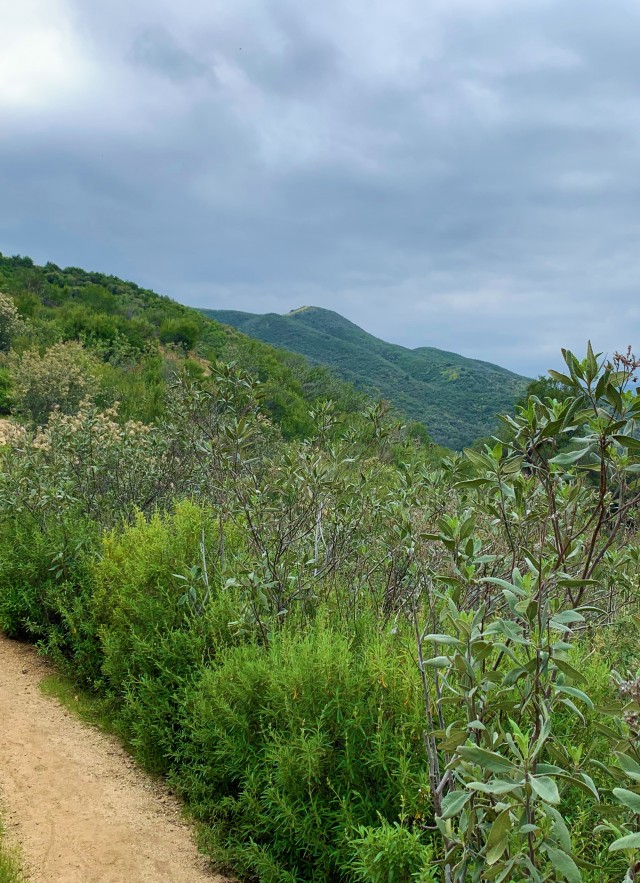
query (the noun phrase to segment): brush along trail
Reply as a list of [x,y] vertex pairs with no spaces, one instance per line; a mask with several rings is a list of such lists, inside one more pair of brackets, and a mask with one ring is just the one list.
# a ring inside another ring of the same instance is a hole
[[225,879],[208,871],[206,859],[197,852],[189,825],[182,819],[179,803],[162,786],[144,774],[114,738],[72,716],[57,700],[43,696],[38,685],[52,670],[33,648],[0,636],[0,792],[9,839],[20,846],[28,879],[34,883],[225,883]]

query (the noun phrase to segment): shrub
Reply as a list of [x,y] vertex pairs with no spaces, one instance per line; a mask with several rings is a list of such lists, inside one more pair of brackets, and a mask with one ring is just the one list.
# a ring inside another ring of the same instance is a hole
[[415,881],[427,883],[436,879],[431,867],[432,853],[432,845],[425,843],[421,829],[413,829],[398,822],[391,824],[383,818],[378,826],[359,826],[357,836],[350,840],[354,854],[352,866],[357,880],[367,883],[411,883]]
[[8,350],[14,337],[22,333],[26,330],[26,324],[20,317],[18,310],[12,298],[9,296],[0,292],[0,351],[4,351]]
[[4,520],[0,527],[0,628],[9,635],[39,641],[79,682],[90,683],[100,669],[94,629],[87,607],[92,591],[87,568],[90,554],[96,545],[97,533],[95,525],[74,513],[48,521],[44,530],[38,520],[23,512],[20,518]]
[[[154,772],[166,771],[174,748],[179,721],[179,708],[183,691],[200,676],[200,668],[222,648],[235,640],[227,624],[234,618],[230,594],[220,592],[221,573],[216,560],[220,543],[217,520],[212,511],[184,501],[170,514],[155,514],[148,520],[140,513],[133,524],[106,534],[103,539],[102,556],[91,566],[95,589],[92,614],[98,629],[103,654],[102,687],[118,704],[117,721],[120,731],[130,742],[138,758]],[[202,539],[206,549],[208,594],[202,567]]]
[[210,852],[263,881],[326,881],[348,877],[354,851],[349,838],[359,825],[377,825],[380,815],[391,821],[406,813],[418,822],[429,816],[427,772],[422,749],[420,708],[404,656],[395,645],[368,630],[357,640],[348,638],[319,621],[305,635],[286,629],[267,647],[252,644],[228,651],[215,667],[209,667],[187,701],[184,724],[188,737],[181,747],[174,778],[199,818],[210,826],[207,842]]
[[[81,517],[90,516],[104,528],[131,517],[136,507],[149,512],[161,502],[168,503],[176,491],[176,483],[180,481],[182,462],[169,446],[166,436],[156,427],[133,421],[119,422],[117,408],[100,411],[89,402],[82,402],[76,415],[65,415],[56,409],[43,428],[31,433],[22,431],[20,442],[4,453],[3,469],[0,473],[0,497],[10,517],[25,513],[38,519],[43,527],[47,520],[73,511]],[[7,434],[15,441],[16,429]]]
[[9,357],[15,411],[37,425],[43,425],[56,406],[62,413],[69,414],[76,412],[83,398],[91,395],[96,389],[95,374],[97,364],[93,357],[77,342],[57,343],[41,355],[33,349],[18,355],[12,352]]
[[0,413],[5,415],[10,413],[13,405],[12,397],[10,373],[7,367],[0,365]]
[[201,335],[201,324],[192,319],[165,319],[160,327],[159,336],[162,343],[166,343],[175,344],[183,347],[187,350],[192,350]]

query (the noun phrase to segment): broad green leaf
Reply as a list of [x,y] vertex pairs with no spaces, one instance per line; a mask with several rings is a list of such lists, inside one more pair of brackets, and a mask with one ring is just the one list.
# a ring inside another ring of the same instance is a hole
[[590,383],[596,376],[598,372],[598,367],[597,360],[592,348],[591,341],[588,341],[587,348],[587,356],[586,361],[588,373],[588,379]]
[[610,381],[610,375],[608,371],[605,371],[601,376],[598,381],[595,392],[595,396],[596,400],[600,400],[600,399],[604,394],[607,387]]
[[[507,860],[502,869],[495,878],[494,883],[508,883],[514,879],[513,872],[517,864],[517,856]],[[538,883],[539,882],[534,879],[534,883]]]
[[593,702],[584,692],[577,688],[566,685],[560,685],[556,684],[555,687],[556,691],[565,694],[569,695],[584,702],[590,709],[594,708]]
[[615,435],[614,438],[616,442],[630,450],[634,452],[640,452],[640,439],[631,436],[623,435]]
[[529,673],[526,667],[519,666],[513,669],[506,673],[504,677],[503,682],[505,686],[512,686],[522,677],[523,677]]
[[[604,736],[610,741],[614,742],[620,741],[621,735],[613,729],[605,725],[598,721],[594,721],[592,725],[597,732]],[[597,712],[597,706],[596,709]]]
[[458,754],[466,761],[481,767],[495,773],[510,772],[516,769],[515,765],[509,760],[496,753],[487,750],[475,745],[463,745],[458,750]]
[[[569,587],[596,586],[600,585],[600,581],[593,579],[584,579],[572,578],[564,576],[558,580],[558,585]],[[584,606],[579,609],[586,609]]]
[[[578,775],[579,778],[586,787],[591,794],[595,797],[596,801],[600,802],[600,796],[596,786],[592,778],[588,774],[584,772],[580,772]],[[574,781],[572,777],[567,777],[568,781]],[[580,787],[581,787],[578,781],[575,782]]]
[[455,483],[453,487],[457,488],[469,487],[471,488],[484,486],[491,483],[491,479],[487,478],[474,478],[460,481]]
[[526,593],[522,589],[503,579],[495,577],[485,577],[480,580],[480,582],[494,584],[511,591],[523,597],[527,597]]
[[444,820],[449,819],[457,815],[464,807],[471,798],[471,792],[467,791],[451,791],[443,798],[441,806],[442,810],[440,818]]
[[610,384],[607,388],[605,395],[607,400],[614,408],[618,412],[623,412],[623,403],[622,398],[619,391],[614,387]]
[[518,833],[522,834],[526,834],[535,832],[540,831],[539,826],[534,824],[524,824],[518,829]]
[[443,751],[452,752],[456,750],[458,746],[464,743],[468,738],[468,731],[463,731],[455,732],[447,736],[441,741],[438,744],[439,749]]
[[540,434],[540,438],[543,439],[550,438],[556,435],[560,429],[562,429],[564,422],[564,418],[552,421],[551,421],[546,425]]
[[553,370],[549,370],[548,372],[551,377],[558,382],[564,385],[572,387],[576,385],[573,379],[567,375],[557,371]]
[[459,639],[453,636],[444,634],[427,634],[424,639],[426,641],[447,645],[463,647],[464,643]]
[[640,848],[640,832],[636,832],[617,839],[609,847],[609,852],[631,849],[636,849]]
[[507,476],[514,475],[519,472],[523,463],[524,457],[518,456],[510,459],[504,463],[503,462],[502,468],[503,474]]
[[584,618],[579,611],[567,609],[569,610],[559,611],[552,615],[552,619],[558,623],[569,624],[576,622],[584,622]]
[[584,371],[581,364],[574,354],[569,349],[562,348],[561,351],[566,364],[569,369],[571,376],[575,379],[579,378],[581,380],[585,380]]
[[571,839],[570,834],[564,819],[560,812],[551,805],[543,804],[543,808],[545,813],[552,821],[551,835],[553,839],[565,853],[570,853],[572,849]]
[[549,462],[558,466],[567,466],[575,464],[578,462],[591,451],[591,446],[589,446],[584,448],[569,452],[566,452],[559,454],[555,457],[550,459]]
[[524,785],[524,779],[517,781],[509,781],[493,779],[486,783],[474,781],[467,784],[468,788],[484,793],[495,795],[500,795],[513,792]]
[[554,663],[561,672],[573,680],[586,685],[588,682],[586,678],[576,669],[564,660],[554,659]]
[[561,801],[557,786],[553,779],[546,776],[531,776],[529,781],[534,792],[544,801],[550,804],[557,804]]
[[447,668],[451,665],[451,661],[448,657],[444,656],[437,656],[424,661],[424,665],[429,667],[436,668]]
[[492,825],[488,836],[485,856],[488,865],[493,865],[501,856],[508,845],[508,838],[511,827],[510,810],[507,808],[498,815]]
[[634,760],[624,753],[616,752],[616,756],[620,766],[627,775],[636,781],[640,782],[640,765]]
[[555,775],[563,772],[562,768],[556,765],[547,763],[538,763],[536,767],[537,773],[543,775]]
[[556,879],[555,874],[558,874],[569,883],[582,883],[582,876],[580,871],[574,861],[567,853],[562,850],[545,845],[545,850],[554,868],[554,879]]
[[631,791],[623,788],[614,788],[613,791],[614,796],[624,805],[630,809],[636,814],[640,814],[640,794]]

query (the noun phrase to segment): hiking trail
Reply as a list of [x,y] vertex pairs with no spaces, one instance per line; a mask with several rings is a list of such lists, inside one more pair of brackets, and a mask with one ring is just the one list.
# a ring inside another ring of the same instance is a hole
[[182,818],[180,804],[165,786],[143,773],[115,738],[71,715],[56,699],[43,696],[38,684],[53,671],[51,666],[30,646],[0,636],[0,798],[9,841],[19,844],[29,883],[229,883],[226,879],[209,870],[206,858],[197,852],[190,825]]

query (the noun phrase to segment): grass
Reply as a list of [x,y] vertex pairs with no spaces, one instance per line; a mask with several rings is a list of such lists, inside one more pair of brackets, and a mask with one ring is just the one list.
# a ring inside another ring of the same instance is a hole
[[56,698],[66,709],[84,722],[95,726],[108,733],[118,735],[113,722],[113,717],[105,706],[105,702],[89,693],[78,688],[69,677],[60,673],[52,673],[42,680],[39,686],[44,696]]
[[25,878],[21,870],[20,859],[18,851],[15,847],[7,846],[4,828],[0,819],[0,883],[25,883]]

